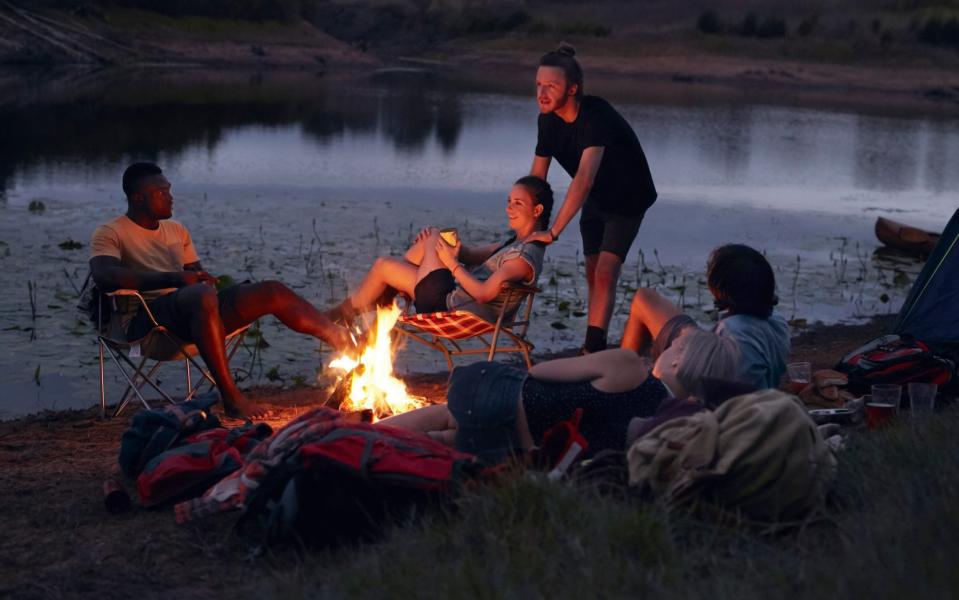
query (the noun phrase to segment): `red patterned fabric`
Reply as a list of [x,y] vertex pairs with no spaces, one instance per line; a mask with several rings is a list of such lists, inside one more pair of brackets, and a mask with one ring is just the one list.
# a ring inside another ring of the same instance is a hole
[[399,320],[401,324],[413,326],[423,332],[454,340],[467,339],[479,335],[494,332],[495,324],[484,320],[472,313],[465,311],[450,311],[400,316]]

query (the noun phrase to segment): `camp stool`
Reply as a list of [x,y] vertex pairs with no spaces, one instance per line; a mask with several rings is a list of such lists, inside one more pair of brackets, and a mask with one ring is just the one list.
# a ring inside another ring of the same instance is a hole
[[[506,282],[503,286],[508,292],[495,322],[487,321],[473,313],[459,310],[418,314],[405,314],[401,316],[393,330],[398,340],[407,337],[443,353],[449,369],[453,368],[453,356],[486,354],[486,359],[492,361],[497,353],[522,353],[528,369],[532,366],[530,354],[534,347],[527,337],[534,297],[541,290],[534,286]],[[476,340],[482,345],[478,348],[464,348],[461,343],[469,340]],[[508,314],[506,309],[515,298],[520,298],[519,304]],[[506,345],[499,344],[504,336],[510,340]],[[519,314],[523,314],[519,320],[514,317]]]
[[[121,289],[98,295],[97,336],[99,351],[100,407],[101,418],[106,418],[106,404],[105,354],[109,356],[126,382],[127,386],[112,416],[117,417],[135,396],[146,409],[152,408],[141,391],[144,385],[149,385],[170,404],[178,403],[172,396],[162,389],[153,376],[163,363],[182,359],[185,367],[187,395],[180,401],[190,400],[205,380],[210,384],[211,390],[216,384],[209,372],[197,363],[194,357],[199,353],[196,346],[178,339],[165,327],[157,322],[145,299],[137,290]],[[122,331],[110,325],[115,322],[115,316],[105,328],[102,324],[103,301],[113,302],[113,310],[116,311],[116,299],[125,297],[137,302],[153,324],[153,329],[139,340],[127,341]],[[228,334],[225,340],[226,355],[228,361],[233,357],[250,325],[246,325]],[[191,364],[202,375],[197,382],[193,382]],[[148,361],[153,361],[148,370],[144,371]],[[140,358],[139,363],[133,363],[135,358]]]

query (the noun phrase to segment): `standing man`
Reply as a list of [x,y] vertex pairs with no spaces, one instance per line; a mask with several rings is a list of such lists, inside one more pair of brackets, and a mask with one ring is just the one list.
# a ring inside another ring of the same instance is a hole
[[553,157],[573,178],[563,203],[550,230],[532,235],[527,241],[555,242],[581,207],[580,229],[582,236],[588,286],[588,326],[583,351],[587,353],[605,349],[608,326],[615,303],[616,288],[622,265],[637,234],[646,211],[655,201],[657,194],[645,155],[636,134],[626,120],[606,101],[600,97],[584,95],[582,68],[574,57],[575,49],[562,43],[557,50],[548,53],[540,59],[536,80],[539,109],[538,138],[531,174],[545,180]]

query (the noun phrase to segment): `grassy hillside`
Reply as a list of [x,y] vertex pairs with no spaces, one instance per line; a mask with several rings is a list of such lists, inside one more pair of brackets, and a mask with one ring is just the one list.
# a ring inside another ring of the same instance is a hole
[[[432,51],[450,44],[482,48],[542,47],[565,38],[629,56],[631,48],[664,55],[704,53],[737,56],[773,56],[817,62],[872,61],[954,67],[959,60],[959,0],[840,0],[830,2],[772,0],[760,1],[737,0],[673,2],[666,0],[625,1],[469,0],[56,0],[18,0],[0,10],[0,31],[7,31],[0,53],[9,63],[20,40],[38,41],[36,33],[46,34],[47,53],[33,52],[35,60],[62,60],[70,55],[58,42],[82,41],[108,55],[117,43],[143,47],[150,56],[163,56],[162,40],[175,47],[183,38],[196,41],[335,46],[386,58]],[[207,58],[227,61],[256,58],[212,54]],[[21,47],[20,60],[28,63],[32,56]],[[84,35],[80,28],[99,34],[100,41]],[[34,22],[45,17],[60,25]],[[17,9],[31,12],[33,24]],[[51,35],[51,27],[62,35]]]

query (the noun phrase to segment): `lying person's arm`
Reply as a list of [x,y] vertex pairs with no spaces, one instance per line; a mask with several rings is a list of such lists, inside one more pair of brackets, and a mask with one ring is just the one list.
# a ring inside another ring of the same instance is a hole
[[143,271],[122,266],[120,260],[111,256],[94,256],[89,262],[93,280],[103,291],[112,291],[118,289],[150,290],[168,288],[178,288],[202,282],[215,283],[215,278],[199,269],[199,263],[192,263],[183,268],[194,267],[188,270],[173,272],[155,272]]
[[612,349],[580,356],[553,360],[535,365],[530,369],[530,375],[540,381],[555,382],[577,382],[588,381],[601,391],[612,393],[628,391],[640,385],[649,375],[649,363],[630,350],[626,349]]

